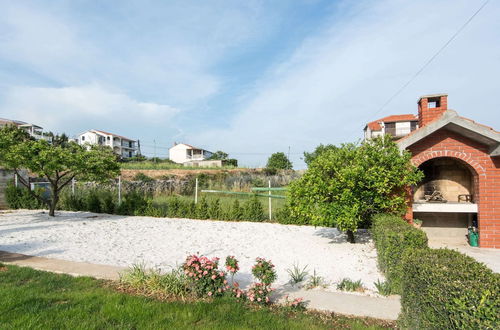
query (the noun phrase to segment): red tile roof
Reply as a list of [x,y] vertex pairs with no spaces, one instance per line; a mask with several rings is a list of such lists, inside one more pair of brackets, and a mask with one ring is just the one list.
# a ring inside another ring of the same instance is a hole
[[376,131],[381,130],[382,128],[380,124],[381,122],[385,123],[394,122],[417,121],[418,117],[412,114],[404,114],[400,115],[393,115],[382,118],[371,122],[366,125],[371,129],[369,130]]

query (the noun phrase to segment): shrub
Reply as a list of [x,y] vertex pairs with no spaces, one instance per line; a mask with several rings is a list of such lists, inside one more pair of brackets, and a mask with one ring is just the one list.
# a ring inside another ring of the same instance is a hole
[[67,192],[66,192],[62,194],[61,199],[60,205],[63,210],[74,211],[81,211],[85,209],[85,203],[84,196],[81,194],[74,194]]
[[387,279],[390,284],[391,291],[395,293],[402,293],[401,282],[405,275],[402,269],[402,265],[401,261],[403,254],[406,250],[425,248],[427,247],[427,235],[422,231],[415,228],[406,222],[401,218],[397,216],[386,214],[380,214],[373,218],[372,232],[378,256],[378,263],[381,271],[385,273]]
[[245,220],[254,221],[258,221],[259,222],[264,220],[265,216],[263,207],[257,196],[254,196],[246,202],[244,207],[243,218]]
[[199,219],[208,219],[209,217],[209,206],[207,201],[205,197],[203,196],[197,206],[196,211],[196,217]]
[[182,215],[180,214],[182,210],[180,201],[178,197],[176,196],[172,196],[174,197],[169,198],[167,202],[167,209],[166,213],[168,217],[182,217]]
[[153,182],[154,180],[154,179],[141,172],[139,172],[134,176],[133,180],[135,181],[148,182]]
[[101,211],[101,204],[98,193],[96,190],[91,190],[86,193],[84,201],[85,205],[85,210],[88,211],[96,213],[100,213]]
[[[27,188],[16,187],[13,185],[8,185],[5,191],[5,196],[7,203],[11,209],[38,209],[45,208],[46,205],[31,195]],[[42,190],[36,190],[35,193],[41,196]]]
[[148,205],[147,197],[143,194],[134,190],[125,193],[121,204],[118,205],[117,209],[117,213],[121,215],[143,215],[145,210]]
[[256,264],[252,268],[252,272],[253,276],[266,285],[271,285],[275,281],[277,277],[276,272],[273,265],[270,260],[268,260],[261,258],[256,258]]
[[229,287],[225,278],[226,277],[226,273],[218,269],[219,258],[214,258],[210,259],[204,256],[191,255],[187,257],[185,262],[182,267],[186,276],[187,276],[193,291],[200,297],[207,296],[211,297],[222,296]]
[[229,220],[242,220],[243,216],[243,208],[241,207],[238,199],[235,199],[232,204],[229,212],[229,217],[228,215]]
[[305,225],[309,224],[309,221],[307,217],[294,216],[291,211],[290,207],[287,203],[284,207],[277,209],[274,213],[274,220],[282,224],[288,224]]
[[456,251],[445,249],[413,249],[405,252],[402,270],[405,275],[402,281],[402,311],[400,315],[400,322],[403,328],[420,329],[496,329],[500,328],[500,274],[494,273],[483,264]]
[[106,190],[101,192],[100,197],[100,204],[101,212],[109,214],[114,214],[116,207],[117,202],[112,192],[108,190]]
[[250,301],[253,302],[260,304],[269,304],[270,302],[270,296],[274,289],[264,283],[253,283],[247,291],[247,296]]
[[222,217],[222,212],[220,202],[221,201],[217,198],[211,202],[208,211],[210,220],[211,219],[221,219]]
[[288,295],[286,295],[285,298],[284,306],[285,310],[298,311],[305,311],[306,309],[306,305],[302,298],[295,298],[291,300],[290,300]]
[[337,289],[344,291],[354,291],[363,292],[364,290],[361,280],[355,281],[352,280],[347,278],[343,278],[339,283],[338,282]]

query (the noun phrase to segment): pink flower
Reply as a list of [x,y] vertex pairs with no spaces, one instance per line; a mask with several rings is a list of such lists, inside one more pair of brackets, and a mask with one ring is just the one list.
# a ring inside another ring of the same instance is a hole
[[263,299],[260,298],[258,298],[257,301],[259,302]]
[[212,296],[212,292],[208,292],[208,296]]
[[217,276],[216,275],[212,275],[211,279],[214,280],[215,280]]
[[203,273],[203,275],[207,275],[208,273],[209,272],[205,270]]

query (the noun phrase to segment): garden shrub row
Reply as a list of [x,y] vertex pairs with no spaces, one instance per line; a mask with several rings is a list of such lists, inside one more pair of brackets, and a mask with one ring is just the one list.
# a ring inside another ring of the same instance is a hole
[[[191,200],[183,199],[174,195],[167,198],[165,202],[155,203],[151,197],[141,192],[131,191],[124,194],[120,204],[116,197],[116,192],[102,189],[89,189],[73,194],[66,190],[60,197],[59,209],[70,211],[87,211],[97,213],[103,213],[125,215],[203,219],[247,221],[262,221],[266,219],[262,204],[256,196],[240,204],[236,198],[231,205],[223,205],[218,198],[208,202],[203,196],[197,205]],[[30,195],[27,189],[10,186],[6,192],[7,200],[11,209],[41,209],[45,206]]]
[[406,222],[400,217],[387,214],[380,214],[373,217],[372,225],[372,233],[378,253],[378,262],[380,270],[385,274],[390,285],[391,292],[401,294],[402,282],[405,275],[402,269],[401,259],[405,251],[410,249],[427,248],[427,237],[424,232],[415,228]]
[[385,273],[393,292],[401,294],[402,310],[399,319],[400,327],[406,329],[500,329],[500,274],[493,272],[483,264],[457,251],[446,249],[430,249],[427,245],[427,239],[424,232],[413,227],[397,216],[382,214],[374,217],[372,231],[377,250],[380,269]]

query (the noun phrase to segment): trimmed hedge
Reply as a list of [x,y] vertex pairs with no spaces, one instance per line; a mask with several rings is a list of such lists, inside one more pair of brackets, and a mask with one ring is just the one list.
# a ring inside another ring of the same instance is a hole
[[380,214],[373,217],[372,232],[377,250],[379,267],[386,276],[392,292],[401,294],[402,290],[402,279],[406,276],[402,268],[402,258],[405,251],[415,249],[426,248],[428,240],[426,234],[422,231],[415,228],[406,222],[400,217],[388,214]]
[[402,328],[417,329],[500,329],[500,274],[492,272],[489,268],[470,257],[453,250],[443,249],[419,249],[415,250],[407,250],[403,258],[402,269],[405,275],[402,282],[402,312],[400,316],[400,324]]
[[427,243],[427,238],[424,232],[415,228],[396,215],[381,214],[374,217],[373,221],[372,232],[377,250],[379,266],[386,276],[392,292],[401,294],[402,311],[399,317],[399,327],[406,329],[500,329],[500,274],[492,272],[489,268],[470,257],[453,250],[443,249],[429,249]]

